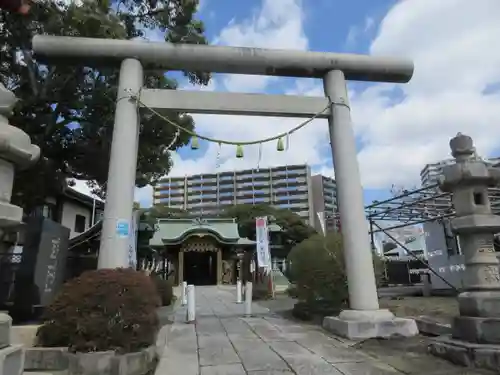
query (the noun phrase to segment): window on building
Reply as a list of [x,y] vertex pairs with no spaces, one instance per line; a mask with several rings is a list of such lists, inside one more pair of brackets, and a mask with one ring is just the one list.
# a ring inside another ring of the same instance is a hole
[[75,220],[74,231],[78,233],[81,233],[85,231],[86,229],[86,217],[82,215],[77,214],[76,216],[75,214]]

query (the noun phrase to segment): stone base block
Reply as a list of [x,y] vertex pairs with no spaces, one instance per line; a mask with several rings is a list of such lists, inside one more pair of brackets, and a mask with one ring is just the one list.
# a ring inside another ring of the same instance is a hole
[[394,336],[410,337],[419,334],[415,320],[404,318],[397,318],[387,310],[365,311],[345,310],[337,317],[325,317],[323,321],[323,328],[331,333],[353,340],[360,340],[372,338],[388,338]]
[[452,329],[450,324],[446,324],[442,323],[436,321],[430,317],[426,316],[417,316],[419,317],[414,317],[419,331],[422,335],[423,334],[434,336],[451,335],[452,333]]
[[36,371],[62,371],[68,369],[68,363],[67,348],[55,348],[36,347],[25,349],[25,364],[24,366],[25,370]]
[[458,299],[460,316],[483,317],[500,318],[500,291],[467,291],[459,294]]
[[11,342],[11,334],[12,318],[8,315],[4,313],[0,313],[0,349],[4,348],[9,346]]
[[21,375],[24,370],[24,350],[22,345],[13,345],[0,350],[0,375]]
[[467,316],[459,316],[454,318],[452,326],[452,337],[456,339],[468,342],[473,342],[481,344],[487,344],[500,345],[500,318],[473,317]]
[[493,345],[472,343],[460,340],[454,339],[449,335],[435,338],[429,345],[429,352],[436,356],[462,366],[482,368],[492,370],[498,373],[500,370],[500,345]]

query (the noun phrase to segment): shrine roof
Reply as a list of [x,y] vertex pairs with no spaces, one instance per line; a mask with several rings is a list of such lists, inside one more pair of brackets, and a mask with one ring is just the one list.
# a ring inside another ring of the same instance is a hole
[[209,236],[215,239],[220,243],[226,244],[243,245],[241,246],[255,244],[255,242],[245,238],[241,238],[238,231],[238,226],[234,218],[193,218],[195,219],[186,218],[178,219],[172,218],[166,219],[159,219],[156,225],[155,232],[149,243],[153,247],[169,245],[176,245],[181,243],[191,237],[202,237]]

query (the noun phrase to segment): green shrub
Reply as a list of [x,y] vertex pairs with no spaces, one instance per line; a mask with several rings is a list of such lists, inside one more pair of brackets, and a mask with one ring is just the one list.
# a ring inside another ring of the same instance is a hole
[[55,299],[46,309],[43,316],[43,324],[37,332],[38,345],[49,347],[68,347],[71,352],[88,352],[114,350],[120,353],[137,351],[154,343],[159,324],[156,310],[160,302],[155,286],[150,277],[141,272],[130,269],[102,269],[104,270],[89,271],[65,284]]
[[286,291],[287,295],[292,298],[298,298],[297,286],[296,288],[295,284],[290,284]]
[[[293,292],[300,301],[300,306],[299,310],[305,314],[325,314],[330,315],[348,306],[348,295],[347,280],[344,263],[342,239],[341,235],[336,233],[329,233],[326,237],[320,234],[312,236],[294,247],[290,252],[288,258],[292,263],[291,272],[295,281]],[[381,263],[377,256],[374,263],[377,268],[376,275],[380,276],[378,269]]]
[[171,280],[166,280],[157,275],[151,275],[152,279],[156,287],[157,292],[160,298],[162,306],[169,306],[173,301],[174,294],[173,293],[173,284]]

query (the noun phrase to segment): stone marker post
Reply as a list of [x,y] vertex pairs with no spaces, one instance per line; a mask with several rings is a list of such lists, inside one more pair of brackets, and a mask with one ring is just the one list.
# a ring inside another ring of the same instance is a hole
[[474,365],[499,369],[500,363],[491,364],[497,362],[500,354],[500,286],[499,263],[493,246],[494,234],[500,232],[500,217],[492,214],[487,188],[497,185],[500,181],[500,170],[488,166],[484,161],[477,157],[471,137],[459,133],[450,142],[451,153],[455,159],[455,164],[444,167],[440,185],[443,191],[452,193],[452,201],[456,216],[451,222],[453,231],[459,236],[459,241],[464,257],[465,266],[463,291],[458,295],[459,315],[453,320],[451,337],[442,336],[430,345],[431,353],[449,359],[467,366]]
[[[9,91],[0,83],[0,234],[1,238],[0,245],[1,251],[4,255],[15,244],[18,230],[22,221],[23,208],[10,204],[14,179],[14,166],[26,167],[38,160],[40,153],[38,146],[32,145],[29,136],[20,129],[10,125],[6,118],[11,112],[17,100],[13,93]],[[0,374],[19,375],[23,372],[24,364],[24,353],[22,345],[10,345],[10,338],[11,318],[6,314],[0,312]]]

